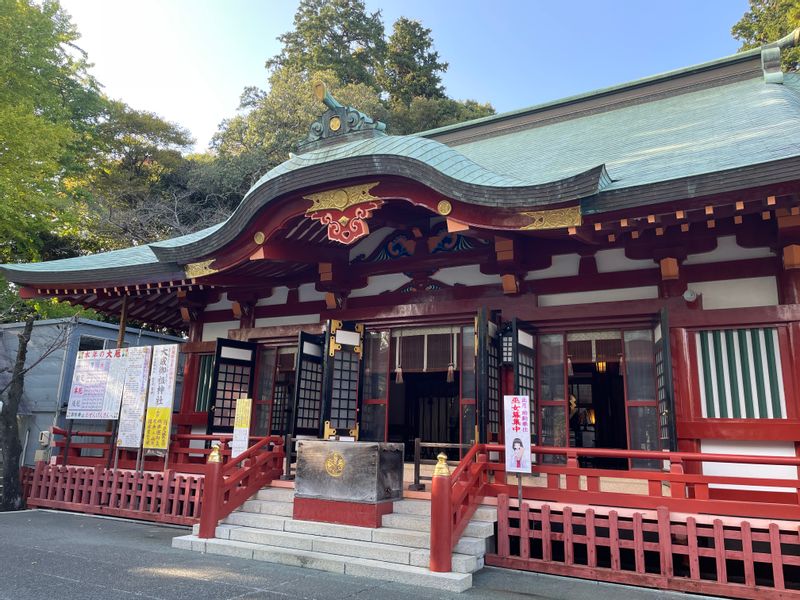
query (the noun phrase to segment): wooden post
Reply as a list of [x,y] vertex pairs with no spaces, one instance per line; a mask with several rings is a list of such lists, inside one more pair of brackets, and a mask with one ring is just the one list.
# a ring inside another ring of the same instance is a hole
[[[221,498],[221,492],[220,487],[222,483],[222,460],[218,445],[215,445],[210,453],[206,467],[206,471],[204,484],[203,503],[200,516],[200,524],[198,537],[203,538],[214,538],[218,521],[217,516],[219,513],[219,506]],[[177,499],[178,490],[176,485],[175,495]]]
[[432,572],[450,572],[452,568],[452,530],[453,526],[452,519],[451,496],[452,491],[450,473],[446,462],[447,458],[443,452],[437,456],[438,462],[434,470],[431,489],[431,527],[430,550],[430,563],[429,567]]
[[[127,294],[122,296],[122,304],[119,324],[119,328],[116,347],[120,350],[123,346],[125,337],[127,323],[128,309],[128,303],[129,297]],[[111,429],[112,435],[109,441],[109,454],[107,460],[106,468],[110,468],[113,460],[116,468],[116,462],[114,459],[117,451],[116,446],[116,439],[118,431],[119,419],[119,413],[116,420],[114,420]]]

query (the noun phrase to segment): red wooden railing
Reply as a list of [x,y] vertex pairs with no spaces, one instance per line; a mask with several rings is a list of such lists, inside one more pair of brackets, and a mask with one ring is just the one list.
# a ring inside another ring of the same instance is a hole
[[[102,466],[113,465],[115,461],[108,459],[111,448],[111,431],[70,431],[57,427],[51,428],[53,436],[52,446],[56,464],[64,464],[64,448],[67,447],[67,464],[77,466]],[[228,444],[232,438],[231,433],[209,435],[201,434],[180,434],[172,435],[166,467],[182,472],[188,472],[201,474],[205,473],[207,460],[215,441],[219,446],[223,462],[227,462],[231,454]],[[136,469],[136,450],[117,449],[118,454],[117,467],[125,469]],[[164,458],[156,456],[144,456],[144,470],[163,470],[165,466]],[[251,445],[263,438],[259,436],[250,436]]]
[[218,462],[211,462],[207,464],[205,484],[204,506],[200,521],[199,538],[213,538],[218,522],[244,503],[247,499],[282,473],[282,461],[284,457],[283,439],[279,436],[263,437],[245,452],[226,463]]
[[488,565],[687,592],[756,599],[800,598],[798,571],[800,564],[800,538],[795,524],[675,514],[664,506],[652,511],[623,511],[586,508],[574,511],[570,506],[552,507],[547,504],[524,500],[520,507],[517,500],[502,494],[498,497],[498,532],[496,552],[485,555]]
[[161,472],[138,472],[129,470],[69,465],[55,465],[39,462],[34,469],[27,501],[29,507],[50,508],[186,525],[197,523],[200,517],[203,494],[203,476],[176,472],[169,470]]
[[[576,448],[559,448],[537,447],[533,450],[540,459],[533,467],[533,475],[544,476],[543,485],[523,486],[523,497],[541,501],[650,509],[664,506],[674,511],[691,513],[786,519],[800,519],[800,480],[797,475],[792,479],[702,474],[702,463],[716,463],[800,467],[800,458],[784,457]],[[489,463],[488,468],[494,479],[483,491],[484,495],[497,496],[503,493],[516,497],[518,488],[504,483],[504,446],[488,443],[483,449],[492,457],[496,453],[497,460]],[[579,457],[631,459],[655,461],[666,466],[666,470],[620,470],[580,467]],[[566,464],[541,464],[542,456],[561,456]],[[616,480],[616,490],[604,490],[602,484],[608,477]],[[764,488],[760,490],[742,490],[743,486]],[[635,490],[638,483],[641,493]]]
[[[528,481],[542,485],[522,485],[521,492],[524,499],[562,503],[653,510],[662,507],[672,512],[774,519],[800,519],[800,479],[711,475],[702,474],[702,463],[718,463],[800,467],[800,458],[577,448],[535,447],[539,462],[533,465],[532,474],[537,479]],[[504,446],[496,444],[474,445],[451,476],[434,476],[432,488],[432,524],[430,569],[434,571],[449,571],[452,550],[480,501],[487,496],[518,496],[520,489],[506,483]],[[625,465],[635,459],[653,461],[667,466],[667,470],[618,470],[580,467],[579,457],[626,459]],[[561,456],[565,464],[541,464],[542,456]],[[609,478],[616,480],[616,491],[603,490],[603,484]],[[742,491],[744,485],[763,489]],[[643,491],[636,491],[630,484],[639,484]],[[723,489],[727,486],[740,490]]]

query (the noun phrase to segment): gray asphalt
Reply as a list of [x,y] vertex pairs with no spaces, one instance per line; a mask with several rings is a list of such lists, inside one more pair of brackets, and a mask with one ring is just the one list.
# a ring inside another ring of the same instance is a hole
[[186,533],[187,529],[48,511],[33,510],[14,513],[0,513],[0,600],[124,600],[133,598],[159,600],[303,599],[317,600],[368,599],[392,600],[415,599],[506,599],[599,600],[680,598],[678,594],[498,569],[487,568],[474,576],[475,587],[461,595],[423,588],[241,559],[208,555],[170,548],[171,538]]

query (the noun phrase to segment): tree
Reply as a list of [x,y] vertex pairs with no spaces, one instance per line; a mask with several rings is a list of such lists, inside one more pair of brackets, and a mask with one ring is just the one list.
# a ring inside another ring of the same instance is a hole
[[295,72],[309,72],[329,70],[334,72],[336,80],[344,84],[364,84],[376,87],[378,70],[385,56],[384,28],[380,11],[368,14],[363,0],[302,0],[294,17],[294,29],[277,38],[284,46],[279,54],[266,62],[267,69],[274,70],[285,68]]
[[30,314],[27,318],[22,332],[18,337],[18,349],[10,374],[4,372],[0,368],[0,452],[3,458],[0,471],[3,492],[0,498],[0,511],[20,510],[25,504],[19,475],[21,448],[19,437],[18,410],[22,400],[25,375],[54,352],[64,347],[69,329],[66,325],[62,325],[55,336],[46,342],[38,356],[33,360],[27,360],[29,345],[36,315]]
[[[733,26],[731,31],[734,38],[743,42],[740,50],[746,50],[759,47],[769,43],[774,42],[790,33],[800,25],[800,0],[750,0],[750,10]],[[783,50],[782,57],[782,63],[785,70],[795,71],[800,69],[800,47]]]
[[0,3],[0,100],[0,242],[0,260],[38,258],[43,250],[42,233],[70,227],[69,199],[61,186],[62,176],[82,162],[78,157],[86,148],[81,135],[87,128],[100,98],[96,82],[88,75],[85,57],[74,45],[78,35],[67,16],[55,1],[5,0]]
[[433,98],[415,97],[408,106],[401,104],[393,104],[389,121],[389,127],[392,134],[410,134],[471,120],[495,114],[494,108],[488,103],[482,104],[472,100],[460,101],[447,98]]
[[251,185],[267,170],[287,160],[290,152],[296,152],[296,143],[307,135],[309,126],[324,109],[313,95],[313,82],[318,80],[324,82],[341,103],[355,107],[376,119],[383,120],[387,112],[376,90],[368,85],[360,83],[341,84],[334,71],[307,72],[281,68],[273,72],[269,81],[269,92],[254,93],[249,89],[245,91],[240,106],[241,113],[223,123],[219,132],[214,137],[212,143],[223,161],[238,158],[255,169],[247,178]]
[[393,24],[393,32],[388,41],[385,64],[381,79],[382,87],[388,93],[392,103],[399,103],[408,106],[415,96],[428,99],[445,97],[440,75],[448,69],[448,63],[440,62],[438,52],[434,51],[431,30],[422,26],[420,22],[401,17]]

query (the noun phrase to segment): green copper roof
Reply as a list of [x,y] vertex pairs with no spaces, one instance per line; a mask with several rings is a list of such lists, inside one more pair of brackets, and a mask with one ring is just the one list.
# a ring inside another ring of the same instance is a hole
[[351,142],[331,147],[327,147],[295,156],[269,171],[251,187],[248,196],[266,182],[281,175],[306,167],[359,156],[391,156],[415,159],[436,169],[443,174],[465,183],[488,186],[505,187],[518,187],[540,182],[527,181],[510,174],[502,174],[496,173],[469,159],[459,152],[439,142],[416,136],[388,136]]
[[495,172],[530,180],[549,180],[567,177],[603,162],[613,181],[604,192],[764,163],[800,155],[800,74],[787,74],[784,85],[767,84],[760,78],[709,88],[497,136],[456,145],[456,149],[465,156]]

